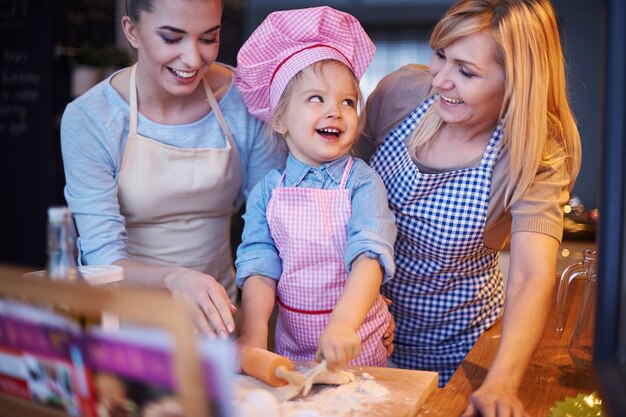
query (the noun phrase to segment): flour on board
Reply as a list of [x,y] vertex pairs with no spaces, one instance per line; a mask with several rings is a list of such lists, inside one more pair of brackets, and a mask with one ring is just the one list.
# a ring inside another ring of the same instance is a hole
[[318,387],[315,392],[305,397],[301,397],[292,401],[278,402],[272,395],[267,395],[267,391],[259,390],[254,390],[248,393],[237,405],[238,417],[301,417],[345,417],[362,415],[366,410],[370,415],[376,408],[376,404],[387,400],[390,393],[388,389],[377,382],[368,374],[364,374],[357,381],[336,387],[332,386]]

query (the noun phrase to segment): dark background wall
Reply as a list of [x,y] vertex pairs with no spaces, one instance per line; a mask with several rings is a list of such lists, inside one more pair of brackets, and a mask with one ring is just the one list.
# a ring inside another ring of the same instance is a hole
[[62,189],[64,182],[60,152],[59,135],[60,116],[70,97],[70,62],[65,50],[87,41],[99,46],[114,43],[114,30],[111,19],[115,11],[114,4],[107,0],[0,0],[0,216],[0,262],[34,265],[43,265],[45,261],[46,229],[46,210],[50,205],[64,204]]
[[[81,57],[76,55],[78,50],[87,44],[96,51],[112,45],[124,49],[128,47],[119,30],[119,20],[123,12],[123,0],[0,0],[0,262],[42,267],[46,260],[46,232],[47,208],[52,205],[65,204],[63,193],[64,179],[60,147],[60,119],[66,104],[71,101],[71,76]],[[227,4],[224,11],[224,43],[220,57],[225,62],[234,64],[241,37],[242,11]]]
[[573,192],[579,196],[586,206],[590,208],[598,207],[599,199],[601,127],[602,111],[602,100],[601,87],[603,79],[603,56],[602,35],[603,21],[602,10],[603,0],[552,0],[559,15],[563,35],[562,38],[569,70],[568,78],[572,108],[577,120],[583,147],[583,156],[581,170]]
[[[71,73],[76,61],[71,55],[71,50],[89,42],[98,47],[109,45],[126,46],[119,32],[119,20],[123,0],[0,0],[0,262],[42,267],[45,262],[46,230],[46,210],[51,205],[64,203],[62,191],[64,182],[59,143],[59,123],[64,106],[71,100],[70,87]],[[572,102],[583,140],[583,167],[574,191],[589,208],[597,206],[600,123],[601,110],[601,0],[553,0],[561,21],[564,45],[569,64],[569,78]],[[404,27],[414,29],[417,36],[427,39],[433,24],[452,2],[448,0],[337,0],[333,1],[225,0],[222,41],[219,61],[234,65],[238,48],[246,37],[270,11],[288,8],[328,5],[350,12],[360,19],[367,31],[382,31]]]

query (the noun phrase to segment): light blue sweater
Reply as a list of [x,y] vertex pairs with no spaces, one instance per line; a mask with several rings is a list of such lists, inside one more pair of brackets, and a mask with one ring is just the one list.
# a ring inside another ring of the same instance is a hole
[[[121,214],[117,194],[117,181],[129,128],[129,105],[110,84],[112,75],[69,104],[64,112],[61,125],[61,144],[66,180],[65,197],[75,217],[78,229],[81,260],[83,264],[110,264],[120,259],[127,258],[125,220]],[[221,110],[234,137],[241,158],[244,176],[242,189],[238,198],[233,204],[234,211],[247,196],[252,188],[269,170],[283,165],[284,156],[270,147],[263,132],[263,123],[249,114],[238,90],[232,85],[219,102]],[[165,144],[182,148],[204,148],[225,146],[226,140],[214,114],[211,112],[197,122],[181,125],[164,125],[155,123],[139,113],[138,120],[138,133]]]

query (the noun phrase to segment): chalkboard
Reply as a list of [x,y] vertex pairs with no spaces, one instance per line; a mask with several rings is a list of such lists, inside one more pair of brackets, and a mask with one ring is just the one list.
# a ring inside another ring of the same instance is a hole
[[53,201],[54,166],[57,158],[54,151],[55,142],[54,116],[52,107],[51,70],[52,55],[51,2],[30,0],[0,0],[0,181],[2,196],[0,207],[1,244],[0,261],[25,264],[42,264],[45,258],[46,209]]
[[[47,50],[45,38],[38,36],[38,45],[31,41],[29,31],[46,32],[46,23],[42,16],[37,17],[34,11],[34,4],[26,0],[0,0],[0,22],[2,33],[2,48],[0,56],[1,76],[0,80],[2,88],[0,95],[0,134],[5,144],[17,143],[28,134],[32,124],[28,123],[35,112],[29,111],[35,106],[42,102],[41,91],[44,80]],[[41,3],[35,6],[41,11]]]
[[95,46],[100,47],[111,45],[115,43],[115,29],[121,24],[116,19],[116,3],[123,4],[118,0],[53,0],[55,7],[55,12],[59,16],[54,19],[62,24],[56,34],[58,42],[65,46],[74,47],[78,47],[85,43],[89,43]]
[[59,126],[62,113],[70,99],[70,74],[74,58],[65,54],[85,43],[101,46],[113,44],[118,23],[115,18],[116,0],[0,0],[0,262],[43,267],[46,259],[46,232],[47,208],[52,205],[65,204],[63,193],[64,179],[60,148]]

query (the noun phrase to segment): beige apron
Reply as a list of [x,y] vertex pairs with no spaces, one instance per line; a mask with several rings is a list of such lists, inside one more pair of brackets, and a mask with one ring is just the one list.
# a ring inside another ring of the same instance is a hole
[[226,138],[225,148],[188,149],[173,147],[139,135],[137,131],[137,115],[136,66],[132,69],[130,83],[130,128],[118,178],[118,196],[121,214],[125,217],[128,241],[127,248],[130,259],[156,265],[175,265],[187,267],[214,276],[226,289],[231,299],[235,299],[236,291],[230,242],[230,218],[242,185],[242,167],[236,145],[215,98],[207,83],[203,79],[203,85],[209,102]]

